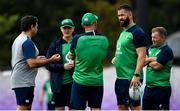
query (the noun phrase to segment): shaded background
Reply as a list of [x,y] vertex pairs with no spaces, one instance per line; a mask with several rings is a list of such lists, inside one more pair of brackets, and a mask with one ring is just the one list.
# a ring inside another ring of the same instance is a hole
[[[179,85],[180,77],[178,74],[180,70],[179,63],[180,65],[180,50],[179,46],[180,40],[180,28],[179,30],[180,22],[180,14],[179,12],[180,0],[64,0],[22,0],[0,0],[0,109],[15,109],[15,97],[12,91],[9,86],[9,81],[11,66],[10,67],[11,53],[11,47],[13,40],[17,37],[20,32],[19,27],[19,23],[22,16],[29,14],[37,16],[39,20],[39,30],[37,36],[33,39],[39,49],[41,55],[45,55],[51,41],[56,38],[56,36],[60,34],[59,26],[61,21],[65,18],[72,18],[76,26],[74,35],[83,32],[81,25],[81,18],[85,12],[90,12],[94,13],[99,17],[98,24],[98,30],[103,33],[107,36],[110,42],[110,48],[107,60],[105,64],[106,66],[110,66],[110,62],[114,55],[116,42],[121,31],[122,30],[119,26],[117,15],[117,7],[125,3],[131,5],[134,11],[135,22],[142,27],[147,34],[148,41],[149,45],[151,44],[150,39],[151,27],[163,26],[167,29],[168,33],[168,43],[172,48],[175,55],[175,59],[174,64],[172,71],[172,75],[171,80],[173,90],[171,98],[171,109],[180,109],[180,102],[178,99],[180,96],[180,90]],[[117,109],[113,87],[115,79],[115,75],[114,68],[110,67],[105,70],[105,96],[104,94],[102,109]],[[38,75],[36,79],[37,86],[35,90],[35,97],[33,105],[33,109],[41,109],[37,101],[37,97],[42,86],[42,85],[46,79],[46,70],[40,69]]]
[[81,18],[83,14],[89,11],[95,13],[99,17],[98,24],[98,30],[103,33],[107,36],[110,42],[109,60],[105,61],[107,66],[113,56],[114,56],[115,46],[118,37],[121,30],[118,20],[117,15],[117,7],[124,3],[128,4],[132,6],[134,10],[134,14],[136,23],[142,27],[148,35],[149,43],[150,45],[150,32],[152,27],[159,26],[164,26],[168,31],[168,36],[175,32],[179,31],[180,21],[180,14],[179,12],[180,0],[64,0],[52,0],[54,1],[48,0],[0,0],[0,45],[1,43],[0,50],[0,70],[10,69],[11,50],[11,46],[13,42],[13,40],[17,37],[20,32],[19,27],[20,18],[25,15],[30,14],[37,16],[39,19],[39,30],[37,35],[34,40],[40,51],[40,54],[46,54],[46,52],[50,43],[56,36],[60,34],[59,26],[61,21],[65,18],[71,18],[75,23],[76,28],[74,34],[77,34],[83,32],[81,25]]

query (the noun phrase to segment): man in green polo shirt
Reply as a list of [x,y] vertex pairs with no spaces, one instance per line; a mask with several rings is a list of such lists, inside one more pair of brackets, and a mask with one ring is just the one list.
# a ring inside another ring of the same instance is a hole
[[152,38],[152,42],[153,44],[148,50],[148,56],[146,59],[147,68],[146,73],[146,85],[143,97],[143,105],[142,109],[145,110],[158,110],[162,109],[165,110],[169,110],[169,106],[171,91],[170,79],[171,69],[173,62],[173,54],[172,49],[168,46],[166,42],[167,32],[165,28],[163,27],[156,27],[152,29],[152,35],[151,33]]
[[49,78],[50,74],[49,72],[48,74],[48,78],[45,82],[43,86],[42,90],[39,95],[38,100],[43,110],[43,102],[44,96],[46,96],[46,100],[47,110],[55,110],[55,105],[53,100],[52,102],[52,98],[53,94],[51,90],[50,77]]
[[75,67],[73,75],[73,82],[71,96],[71,103],[72,109],[80,110],[84,110],[86,107],[86,103],[92,110],[95,109],[100,109],[101,107],[102,100],[103,96],[103,64],[106,58],[106,56],[108,51],[108,47],[109,45],[107,37],[101,34],[96,31],[97,27],[97,21],[98,17],[92,13],[87,13],[83,15],[82,20],[82,25],[85,30],[85,33],[77,35],[73,38],[71,48],[71,54],[75,54]]
[[126,5],[121,5],[118,9],[117,13],[120,24],[120,26],[124,29],[121,33],[117,42],[116,49],[115,57],[113,58],[112,63],[115,64],[117,77],[115,85],[115,91],[117,99],[117,103],[119,110],[128,110],[129,108],[133,110],[140,110],[140,100],[135,101],[130,98],[129,95],[129,87],[136,86],[141,83],[140,82],[140,74],[141,74],[145,59],[146,55],[146,45],[147,47],[146,35],[142,29],[134,23],[133,18],[132,10],[130,6]]

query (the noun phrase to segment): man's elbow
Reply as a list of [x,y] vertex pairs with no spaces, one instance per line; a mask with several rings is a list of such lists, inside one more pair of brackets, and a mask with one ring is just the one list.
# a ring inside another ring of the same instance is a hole
[[161,70],[163,66],[157,62],[152,62],[148,65],[150,65],[150,67],[154,68],[152,69],[159,71],[157,70]]
[[27,61],[27,65],[28,65],[30,69],[35,68],[37,68],[37,65],[36,65],[34,60],[28,59]]
[[30,69],[35,68],[37,68],[37,66],[33,64],[28,64],[28,65]]
[[158,71],[162,69],[162,67],[158,66],[154,66],[152,67],[153,69]]

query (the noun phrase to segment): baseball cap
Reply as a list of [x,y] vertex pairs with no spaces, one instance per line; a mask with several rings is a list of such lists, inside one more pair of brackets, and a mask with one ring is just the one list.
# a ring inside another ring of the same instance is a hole
[[61,26],[62,27],[74,27],[74,24],[72,20],[70,19],[64,19],[63,21],[62,19]]
[[86,26],[89,26],[96,22],[98,18],[95,14],[91,13],[85,13],[82,18],[82,24]]

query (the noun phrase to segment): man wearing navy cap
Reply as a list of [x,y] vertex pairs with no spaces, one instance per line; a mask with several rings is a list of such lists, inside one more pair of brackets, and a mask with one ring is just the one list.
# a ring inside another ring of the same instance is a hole
[[83,15],[82,20],[82,25],[85,30],[85,33],[77,35],[73,38],[70,51],[71,51],[69,55],[70,55],[71,58],[73,54],[75,58],[75,69],[73,75],[73,82],[71,96],[71,105],[72,109],[79,110],[83,110],[85,109],[87,104],[93,110],[97,110],[101,108],[101,106],[103,95],[103,64],[107,55],[109,43],[107,37],[101,34],[96,31],[97,27],[97,21],[98,17],[92,13],[87,13]]
[[46,67],[51,73],[50,81],[53,94],[52,102],[55,104],[56,110],[64,110],[65,106],[69,106],[70,102],[70,97],[72,82],[72,77],[73,69],[74,65],[72,61],[68,58],[67,53],[69,52],[70,48],[70,43],[72,39],[72,35],[74,31],[74,26],[75,28],[73,21],[70,19],[65,19],[61,22],[60,26],[60,30],[63,35],[62,37],[60,36],[57,37],[51,44],[47,52],[47,58],[55,53],[57,53],[61,55],[61,60],[55,64],[50,64]]

